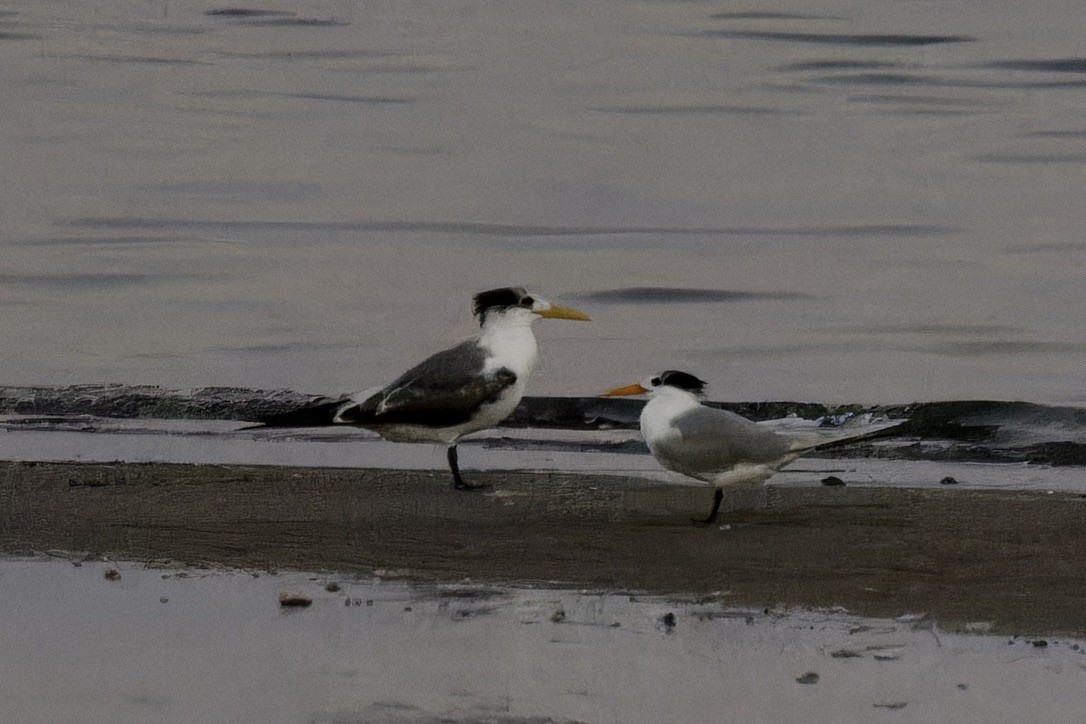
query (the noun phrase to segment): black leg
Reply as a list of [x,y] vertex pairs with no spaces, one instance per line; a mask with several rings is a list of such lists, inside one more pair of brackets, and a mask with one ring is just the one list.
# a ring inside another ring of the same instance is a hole
[[701,520],[697,519],[693,519],[693,522],[697,525],[712,525],[716,521],[718,513],[723,497],[723,492],[721,488],[717,488],[714,493],[713,505],[709,516],[705,519]]
[[458,463],[458,456],[456,444],[452,444],[447,449],[447,459],[453,478],[454,489],[467,491],[474,490],[486,487],[485,485],[471,485],[464,482],[460,474]]

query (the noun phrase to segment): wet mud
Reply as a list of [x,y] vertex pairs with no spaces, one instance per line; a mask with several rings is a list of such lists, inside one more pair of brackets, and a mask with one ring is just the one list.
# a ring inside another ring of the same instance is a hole
[[444,471],[369,470],[257,466],[0,462],[0,554],[61,551],[138,560],[264,568],[376,573],[423,580],[557,587],[711,597],[734,605],[840,607],[863,615],[894,616],[922,611],[952,629],[980,621],[1003,633],[1086,633],[1086,592],[1081,585],[1086,540],[1075,533],[1086,525],[1086,496],[1075,493],[862,487],[760,488],[740,490],[726,497],[720,524],[706,528],[691,525],[690,518],[706,513],[711,495],[707,488],[575,473],[476,472],[471,481],[490,486],[474,494],[453,491]]

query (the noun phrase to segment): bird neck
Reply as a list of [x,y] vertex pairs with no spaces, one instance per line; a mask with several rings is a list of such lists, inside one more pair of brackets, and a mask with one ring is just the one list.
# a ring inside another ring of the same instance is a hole
[[487,318],[482,325],[479,337],[479,343],[489,350],[491,359],[487,363],[488,368],[496,369],[504,367],[512,371],[520,377],[531,373],[534,368],[537,356],[537,344],[531,327],[532,317],[525,315],[515,315],[497,314]]
[[664,386],[655,390],[651,398],[644,408],[644,413],[655,416],[663,415],[671,417],[698,406],[702,403],[699,397],[688,391],[669,386]]

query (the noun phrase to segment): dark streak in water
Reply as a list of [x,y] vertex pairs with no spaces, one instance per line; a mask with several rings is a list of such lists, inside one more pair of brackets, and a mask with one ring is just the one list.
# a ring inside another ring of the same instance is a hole
[[983,67],[1022,71],[1073,73],[1086,73],[1086,58],[1067,58],[1063,59],[1035,60],[1018,60],[996,61],[988,63]]
[[920,348],[919,351],[949,356],[974,357],[997,355],[1004,355],[1078,353],[1086,351],[1086,344],[1081,343],[1008,340],[993,340],[989,341],[969,341],[947,342]]
[[142,26],[122,25],[102,25],[95,28],[106,32],[129,33],[147,35],[201,35],[207,32],[204,28],[190,27]]
[[507,237],[539,237],[656,234],[809,237],[837,236],[854,237],[877,236],[883,237],[942,236],[958,233],[959,227],[924,224],[888,224],[788,227],[581,227],[540,226],[472,222],[396,221],[353,221],[331,222],[277,221],[229,221],[178,219],[158,219],[131,217],[85,217],[72,220],[63,225],[81,228],[120,230],[194,230],[339,231],[470,234]]
[[1029,245],[1021,245],[1009,246],[1003,249],[1003,253],[1014,254],[1047,253],[1056,253],[1081,252],[1086,251],[1086,242],[1052,242],[1050,243],[1041,243]]
[[870,93],[866,94],[858,93],[849,96],[849,100],[877,103],[914,103],[928,105],[953,106],[988,106],[997,105],[992,102],[961,98],[948,98],[931,95],[885,94]]
[[967,36],[947,35],[866,34],[846,34],[734,30],[705,30],[689,34],[696,37],[744,39],[870,47],[887,47],[892,46],[909,47],[949,43],[974,42],[975,38]]
[[785,71],[806,71],[829,70],[875,70],[901,67],[896,63],[877,61],[843,60],[820,60],[799,62],[780,66],[776,70]]
[[75,246],[98,245],[142,245],[180,243],[191,243],[195,241],[219,241],[215,240],[179,237],[140,236],[118,236],[114,237],[60,237],[25,240],[14,242],[21,246]]
[[949,80],[931,76],[901,73],[860,73],[852,74],[818,76],[811,81],[829,85],[900,85],[942,87],[964,89],[1013,89],[1017,90],[1056,89],[1086,87],[1086,80],[1039,82],[1010,82],[976,81],[960,79]]
[[711,19],[726,20],[773,20],[777,19],[782,20],[840,20],[845,18],[837,16],[796,14],[781,12],[769,12],[747,11],[745,12],[729,12],[717,13],[710,16]]
[[407,104],[413,103],[413,99],[400,97],[386,96],[363,96],[321,93],[295,93],[282,92],[265,94],[270,96],[300,99],[380,105]]
[[402,54],[359,50],[291,50],[262,52],[224,51],[216,51],[216,55],[231,58],[278,59],[328,59],[332,60],[353,59],[374,59],[396,57]]
[[206,16],[230,17],[239,18],[263,17],[276,16],[294,16],[293,12],[235,7],[231,8],[214,9],[204,12]]
[[15,32],[0,32],[0,41],[5,40],[41,40],[44,38],[40,34]]
[[819,76],[811,80],[815,82],[826,84],[849,85],[942,85],[946,82],[934,77],[914,74],[884,72],[886,73],[861,73],[842,75],[833,75]]
[[117,287],[128,287],[156,283],[186,281],[204,281],[224,278],[223,274],[203,274],[167,272],[160,274],[126,273],[112,273],[108,272],[98,273],[79,273],[25,274],[0,274],[0,284],[23,285],[66,289],[76,291],[83,291]]
[[277,18],[243,23],[247,26],[252,27],[286,27],[290,26],[301,27],[343,27],[348,26],[348,23],[327,19],[305,18],[285,17],[287,18]]
[[956,117],[976,115],[978,111],[973,111],[957,109],[935,109],[913,108],[905,108],[877,111],[876,115],[895,116],[924,116],[947,117]]
[[1058,164],[1086,162],[1086,154],[1021,154],[999,153],[990,153],[972,156],[970,160],[985,163],[1022,164]]
[[880,324],[876,325],[857,325],[826,327],[825,331],[861,334],[896,335],[905,334],[928,335],[948,335],[956,336],[1019,333],[1023,328],[1004,325],[960,324]]
[[83,60],[122,63],[134,63],[168,65],[214,65],[214,63],[194,60],[148,56],[121,55],[66,54],[58,57]]
[[569,295],[576,299],[606,304],[658,304],[681,303],[709,303],[763,300],[792,300],[809,298],[807,295],[783,292],[759,292],[690,288],[658,287],[628,287]]
[[1086,129],[1079,129],[1077,130],[1056,130],[1036,131],[1020,134],[1024,137],[1043,138],[1059,138],[1086,139]]
[[277,200],[310,200],[318,198],[322,192],[322,188],[319,184],[313,183],[279,181],[245,180],[240,179],[231,181],[209,180],[169,182],[144,184],[138,187],[135,194],[140,197],[158,198],[165,197],[175,201],[182,198],[211,202],[236,202],[257,199],[266,202]]
[[669,106],[656,106],[602,107],[594,110],[602,112],[618,113],[636,115],[661,115],[674,114],[678,115],[695,114],[726,114],[749,115],[794,115],[793,112],[777,108],[736,106],[730,105],[673,105]]
[[0,284],[16,284],[36,286],[67,287],[83,289],[118,286],[129,286],[143,284],[151,280],[151,276],[140,274],[114,273],[82,273],[80,274],[6,274],[0,275]]

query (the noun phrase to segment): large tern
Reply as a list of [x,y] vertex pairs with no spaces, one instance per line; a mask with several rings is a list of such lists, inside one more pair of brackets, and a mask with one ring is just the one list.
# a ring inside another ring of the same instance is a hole
[[349,425],[373,430],[388,440],[402,442],[435,442],[447,445],[447,458],[456,490],[470,490],[478,487],[463,482],[458,465],[457,442],[462,436],[497,425],[510,415],[524,394],[526,383],[537,362],[537,343],[530,325],[540,317],[589,321],[589,316],[575,308],[556,305],[518,286],[485,291],[473,296],[473,312],[481,326],[478,335],[429,357],[381,389],[374,388],[339,399],[324,402],[261,420],[265,427]]
[[692,374],[680,371],[668,370],[638,383],[608,390],[604,396],[648,394],[650,398],[640,414],[640,429],[651,453],[663,467],[713,485],[715,489],[711,512],[707,518],[694,522],[707,525],[715,522],[723,497],[723,489],[730,486],[760,484],[804,452],[868,438],[898,423],[872,424],[859,430],[835,430],[829,437],[810,430],[775,429],[752,421],[735,413],[701,404],[706,383]]

